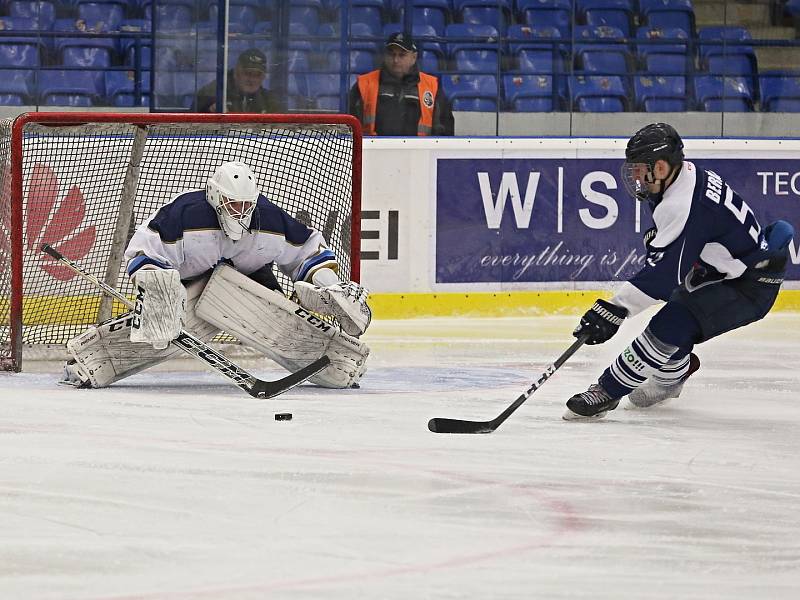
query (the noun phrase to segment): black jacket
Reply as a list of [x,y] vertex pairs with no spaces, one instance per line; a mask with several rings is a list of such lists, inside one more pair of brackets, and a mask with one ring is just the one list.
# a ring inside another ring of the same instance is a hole
[[[233,68],[227,74],[227,112],[232,113],[281,113],[285,112],[278,101],[267,91],[261,88],[254,94],[244,94],[235,86]],[[195,112],[217,112],[210,107],[216,103],[216,80],[201,88],[197,93],[197,97],[194,109]]]
[[[381,68],[376,119],[376,134],[386,136],[416,136],[420,115],[418,87],[419,81],[419,70],[415,65],[411,72],[400,80]],[[454,120],[451,106],[444,93],[440,82],[434,104],[432,136],[454,136]],[[363,123],[363,102],[357,82],[351,89],[349,103],[350,113]]]

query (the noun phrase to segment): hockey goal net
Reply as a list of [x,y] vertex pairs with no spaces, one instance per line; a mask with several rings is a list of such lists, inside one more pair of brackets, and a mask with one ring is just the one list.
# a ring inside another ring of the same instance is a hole
[[[344,115],[236,115],[74,113],[30,113],[0,122],[0,369],[21,370],[23,348],[61,345],[90,325],[125,312],[125,308],[40,251],[42,245],[48,243],[112,286],[132,297],[132,288],[124,271],[123,251],[134,230],[162,205],[184,190],[205,187],[206,180],[222,162],[241,159],[251,166],[265,195],[296,218],[322,232],[339,259],[343,278],[359,279],[360,168],[361,131],[357,119]],[[291,282],[276,270],[276,276],[289,294]]]

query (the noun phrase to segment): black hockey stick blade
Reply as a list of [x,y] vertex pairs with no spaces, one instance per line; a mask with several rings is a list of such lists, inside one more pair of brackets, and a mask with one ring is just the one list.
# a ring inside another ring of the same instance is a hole
[[587,337],[581,337],[576,340],[563,354],[540,375],[539,379],[535,382],[496,418],[489,421],[474,421],[444,418],[432,418],[428,424],[428,429],[435,433],[482,434],[492,433],[559,369],[562,364],[585,343]]
[[304,382],[311,377],[323,370],[331,363],[328,355],[324,355],[307,366],[281,379],[275,381],[255,380],[254,384],[248,390],[251,396],[258,398],[267,399],[272,398],[281,394]]
[[473,421],[445,418],[431,418],[428,424],[428,428],[431,432],[440,433],[461,433],[478,434],[491,433],[496,429],[497,425],[492,421]]

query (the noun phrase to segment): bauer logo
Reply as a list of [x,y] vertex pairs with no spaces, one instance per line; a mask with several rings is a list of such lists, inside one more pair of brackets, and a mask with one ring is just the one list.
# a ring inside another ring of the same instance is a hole
[[[94,225],[83,226],[86,219],[86,202],[81,189],[73,184],[62,194],[62,183],[49,165],[37,162],[23,184],[25,188],[25,219],[23,241],[24,250],[42,270],[58,280],[67,281],[76,276],[75,272],[38,250],[45,242],[72,260],[80,260],[88,254],[95,242],[96,230]],[[11,245],[10,240],[5,232],[10,230],[10,208],[11,201],[10,178],[7,168],[3,173],[2,203],[3,227],[0,231],[0,251],[9,254]],[[5,264],[0,264],[0,271],[4,268]]]
[[[621,158],[617,159],[490,158],[472,159],[438,159],[436,172],[435,283],[473,283],[590,282],[627,280],[645,265],[647,255],[642,240],[643,232],[653,225],[650,211],[627,194],[618,178]],[[792,189],[792,172],[800,172],[797,161],[714,159],[697,161],[699,167],[716,172],[744,198],[764,226],[779,217],[800,224],[800,208],[795,197],[767,193]],[[792,241],[788,279],[800,278],[798,243]],[[794,184],[800,193],[800,174]]]

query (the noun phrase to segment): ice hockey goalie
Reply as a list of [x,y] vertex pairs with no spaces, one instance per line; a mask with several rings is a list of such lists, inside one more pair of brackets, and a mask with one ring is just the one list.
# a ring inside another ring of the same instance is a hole
[[[136,308],[131,312],[92,327],[66,344],[71,358],[66,362],[63,383],[84,387],[102,388],[172,357],[181,351],[170,344],[182,328],[207,341],[222,329],[293,372],[327,353],[332,363],[310,381],[326,388],[355,388],[366,369],[369,347],[359,339],[371,322],[367,291],[355,282],[339,280],[337,259],[320,232],[297,221],[260,192],[253,171],[241,161],[221,164],[207,182],[206,189],[185,190],[166,204],[136,230],[126,249],[127,271],[136,287]],[[272,271],[274,265],[295,283],[297,302],[287,298]]]

